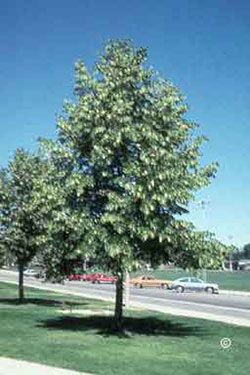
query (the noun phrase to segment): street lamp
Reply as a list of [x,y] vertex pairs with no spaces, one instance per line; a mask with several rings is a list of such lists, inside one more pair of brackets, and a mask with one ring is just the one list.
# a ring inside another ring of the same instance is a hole
[[[232,262],[231,251],[229,254],[229,269],[232,273],[233,269],[233,265]],[[232,243],[233,237],[232,235],[229,235],[228,238],[231,243]]]
[[[202,209],[203,213],[203,218],[205,221],[205,211],[206,207],[210,204],[210,200],[199,200],[201,201],[197,201],[196,204],[198,207]],[[203,275],[202,276],[205,282],[207,282],[207,272],[206,268],[203,268],[202,271]]]

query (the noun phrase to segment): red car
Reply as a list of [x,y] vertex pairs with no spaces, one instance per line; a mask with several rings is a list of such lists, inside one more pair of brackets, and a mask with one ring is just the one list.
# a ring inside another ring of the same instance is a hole
[[102,275],[101,273],[94,273],[90,274],[87,274],[86,277],[86,281],[90,281],[93,282],[93,280],[94,280]]
[[90,281],[90,282],[103,275],[100,273],[93,273],[91,274],[72,274],[68,276],[68,280],[71,281]]
[[113,284],[116,282],[117,278],[114,276],[108,276],[103,274],[99,274],[99,276],[96,276],[92,281],[92,283],[99,283],[97,284],[104,283],[109,283]]
[[68,276],[68,280],[71,281],[86,281],[86,276],[88,275],[84,274],[72,274]]

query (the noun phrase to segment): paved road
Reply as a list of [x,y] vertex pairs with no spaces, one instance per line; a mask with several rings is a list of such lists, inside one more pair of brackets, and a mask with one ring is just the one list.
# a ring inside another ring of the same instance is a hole
[[[157,289],[141,289],[131,288],[130,295],[130,306],[135,307],[139,307],[168,313],[178,315],[188,316],[213,320],[250,327],[250,296],[223,295],[209,295],[201,293],[188,293],[178,294],[172,291]],[[47,283],[42,283],[35,279],[25,279],[26,286],[34,286],[44,289],[48,289],[61,292],[68,294],[72,294],[94,298],[108,300],[114,300],[114,295],[115,289],[113,285],[99,285],[83,282],[67,282],[63,285]],[[0,280],[5,281],[17,282],[17,273],[6,271],[0,271]]]

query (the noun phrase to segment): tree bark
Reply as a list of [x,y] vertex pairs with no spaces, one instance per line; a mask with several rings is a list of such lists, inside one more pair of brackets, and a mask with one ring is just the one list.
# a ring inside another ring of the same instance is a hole
[[23,277],[24,269],[24,263],[21,261],[20,260],[18,264],[19,270],[19,283],[18,287],[19,291],[19,303],[23,303],[24,301],[24,285],[23,281],[24,275]]
[[123,318],[123,280],[124,276],[123,273],[119,273],[116,283],[116,291],[115,310],[115,318],[114,316],[115,322],[115,328],[117,332],[122,333],[123,331],[122,316]]

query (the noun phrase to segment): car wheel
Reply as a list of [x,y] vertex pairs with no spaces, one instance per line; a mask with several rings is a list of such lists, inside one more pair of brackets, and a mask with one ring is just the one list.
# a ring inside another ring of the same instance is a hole
[[207,287],[206,290],[207,293],[212,294],[214,293],[214,289],[211,287]]
[[178,293],[183,293],[184,291],[184,287],[182,286],[178,286],[177,285],[176,290]]

